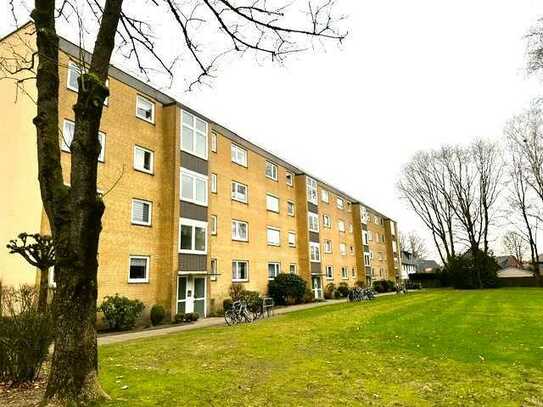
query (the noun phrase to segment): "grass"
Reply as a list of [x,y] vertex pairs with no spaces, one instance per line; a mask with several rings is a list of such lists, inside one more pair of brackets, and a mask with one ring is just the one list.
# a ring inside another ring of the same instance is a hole
[[250,325],[201,329],[178,334],[100,347],[101,381],[113,400],[104,406],[170,406],[193,405],[228,406],[310,406],[349,405],[398,406],[543,406],[543,290],[527,288],[480,291],[435,290],[399,297],[382,297],[371,303],[339,304],[292,313]]

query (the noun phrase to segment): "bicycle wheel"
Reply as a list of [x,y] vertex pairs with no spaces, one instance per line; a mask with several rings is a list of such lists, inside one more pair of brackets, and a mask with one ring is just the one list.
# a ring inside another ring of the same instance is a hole
[[233,325],[237,323],[237,318],[235,314],[232,310],[229,310],[225,312],[224,317],[226,322],[229,326]]

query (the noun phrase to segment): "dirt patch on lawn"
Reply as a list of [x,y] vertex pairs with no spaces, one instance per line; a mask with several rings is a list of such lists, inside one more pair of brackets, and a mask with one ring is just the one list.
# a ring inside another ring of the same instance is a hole
[[5,407],[30,407],[37,406],[42,399],[46,386],[49,367],[47,361],[42,368],[38,378],[35,382],[16,385],[11,384],[13,383],[4,383],[0,382],[0,406]]

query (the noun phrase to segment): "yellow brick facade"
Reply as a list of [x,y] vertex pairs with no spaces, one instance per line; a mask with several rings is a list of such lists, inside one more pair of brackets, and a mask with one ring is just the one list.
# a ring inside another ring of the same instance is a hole
[[[153,304],[163,304],[173,316],[182,302],[187,308],[188,300],[177,296],[179,292],[195,298],[198,291],[196,280],[205,282],[205,309],[208,313],[221,308],[233,282],[233,261],[247,261],[249,273],[241,283],[248,289],[266,293],[269,280],[268,264],[279,263],[280,272],[294,271],[307,281],[310,288],[318,281],[321,289],[329,283],[354,285],[358,281],[365,281],[368,274],[364,262],[363,222],[360,216],[362,203],[326,183],[317,180],[317,205],[308,203],[307,184],[309,175],[172,99],[112,67],[109,79],[110,97],[104,110],[100,129],[105,135],[104,161],[98,164],[98,192],[103,194],[106,207],[99,249],[98,298],[117,293],[144,301],[148,311]],[[39,200],[39,187],[36,181],[35,135],[31,122],[36,108],[21,100],[16,104],[2,96],[2,106],[10,112],[2,138],[24,133],[24,139],[3,143],[9,147],[0,161],[5,167],[4,188],[15,191],[11,199],[2,201],[2,242],[22,231],[48,233],[47,220]],[[381,269],[388,279],[394,279],[394,255],[391,241],[397,237],[391,231],[389,219],[375,212],[383,221],[375,225],[372,212],[366,227],[374,235],[384,236],[384,242],[370,241],[369,248],[374,254],[371,267]],[[59,128],[63,129],[65,120],[72,120],[77,93],[68,87],[68,68],[75,55],[74,47],[64,41],[61,45]],[[207,153],[199,158],[182,147],[183,122],[192,115],[207,125],[205,133]],[[207,223],[207,244],[204,252],[187,254],[180,248],[180,223],[185,224],[190,221]],[[181,171],[196,171],[196,176],[207,180],[207,205],[188,203],[181,193]],[[1,275],[10,285],[24,280],[17,276],[25,271],[35,279],[29,267],[2,253],[0,272],[8,268],[19,274]],[[138,199],[151,203],[151,225],[142,226],[132,223],[132,199]],[[130,256],[143,256],[149,259],[146,282],[129,282]],[[153,152],[152,174],[134,169],[134,146],[142,147]],[[154,119],[151,123],[136,116],[136,101],[139,95],[154,103]],[[232,236],[232,220],[248,223],[248,241],[235,241]],[[248,193],[247,204],[232,199],[232,181],[246,185]],[[232,161],[232,144],[247,151],[247,166],[242,166]],[[317,238],[320,249],[320,265],[310,261],[309,242]],[[70,152],[62,152],[61,160],[66,184],[70,184]],[[309,233],[308,217],[313,210],[319,218],[319,233]],[[279,231],[279,245],[268,244],[267,231],[270,227]],[[267,194],[279,200],[279,212],[267,209]],[[266,163],[276,165],[277,180],[266,176]],[[289,232],[296,234],[295,245],[289,244]],[[326,274],[327,265],[334,269],[330,279]],[[328,191],[328,202],[323,202],[323,191]],[[210,186],[216,176],[216,193]],[[293,213],[289,214],[288,203],[294,204]],[[330,221],[329,227],[324,224],[325,215]],[[338,199],[343,200],[343,208],[338,207]],[[24,156],[25,166],[17,164]],[[216,234],[211,226],[216,219]],[[331,254],[324,247],[330,243]],[[33,197],[30,203],[24,196]],[[340,221],[345,227],[340,232]]]

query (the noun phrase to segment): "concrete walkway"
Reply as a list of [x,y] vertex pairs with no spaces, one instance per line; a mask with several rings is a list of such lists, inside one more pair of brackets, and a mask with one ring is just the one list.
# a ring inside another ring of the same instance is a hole
[[[212,317],[201,319],[190,324],[176,325],[172,325],[154,329],[149,329],[140,331],[106,335],[98,337],[98,345],[104,345],[118,343],[137,339],[161,336],[184,331],[197,329],[214,326],[220,326],[225,325],[225,321],[223,317]],[[303,304],[276,308],[273,312],[275,316],[285,314],[302,310],[332,305],[346,302],[346,299],[341,299],[337,300],[329,300],[322,302]],[[394,292],[379,294],[377,296],[383,296],[397,294]]]

